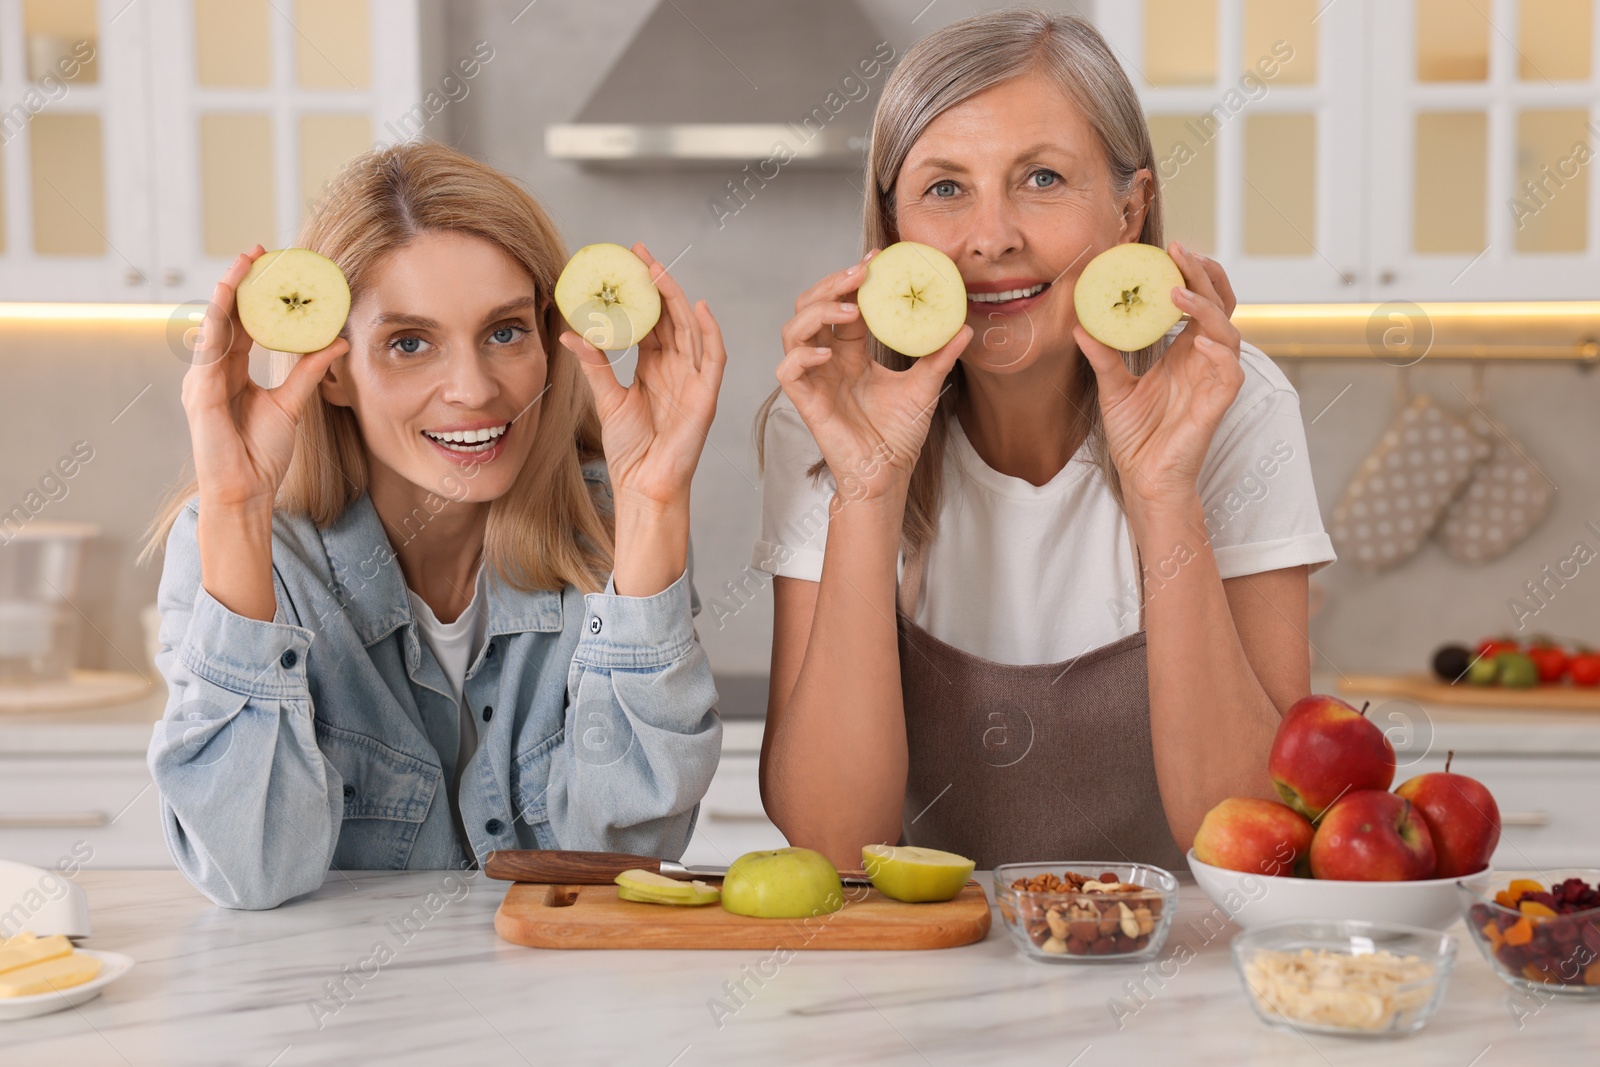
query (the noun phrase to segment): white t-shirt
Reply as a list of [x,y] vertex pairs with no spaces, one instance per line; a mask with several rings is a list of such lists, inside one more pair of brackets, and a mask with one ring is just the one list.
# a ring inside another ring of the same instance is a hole
[[458,755],[448,791],[449,799],[462,842],[468,840],[459,813],[459,791],[462,772],[477,747],[477,725],[464,700],[465,673],[483,646],[487,622],[486,568],[480,564],[475,581],[472,601],[457,619],[449,623],[442,623],[423,599],[408,588],[407,594],[423,640],[432,651],[443,670],[458,705],[459,739]]
[[[935,637],[972,655],[1011,665],[1058,663],[1136,632],[1140,629],[1135,563],[1127,522],[1085,445],[1048,483],[1039,487],[987,467],[953,418],[944,463],[944,489],[935,537],[927,552],[915,622]],[[1245,343],[1240,349],[1245,381],[1214,435],[1198,480],[1210,544],[1223,579],[1305,564],[1317,570],[1336,559],[1318,512],[1298,396],[1276,365],[1258,349]],[[814,481],[805,472],[821,455],[810,433],[786,396],[773,405],[766,428],[762,526],[752,565],[766,573],[820,582],[833,480],[826,470]],[[1182,561],[1182,554],[1146,549],[1147,585]]]

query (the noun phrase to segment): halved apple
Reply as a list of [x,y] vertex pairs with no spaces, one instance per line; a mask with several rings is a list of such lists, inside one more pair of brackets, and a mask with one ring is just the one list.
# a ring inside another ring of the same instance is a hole
[[885,896],[905,902],[945,901],[954,898],[965,885],[975,867],[974,861],[953,853],[924,847],[871,844],[862,848],[863,868],[876,889]]
[[908,241],[893,244],[879,252],[867,265],[866,277],[857,291],[857,303],[865,323],[874,336],[888,347],[909,357],[921,357],[939,350],[959,332],[967,316],[967,294],[957,266],[941,251],[923,244]]
[[614,880],[619,887],[618,894],[619,899],[645,903],[696,906],[719,902],[721,893],[718,888],[700,880],[682,881],[642,869],[630,869],[617,875]]
[[1074,288],[1074,302],[1078,321],[1093,338],[1112,348],[1127,352],[1137,351],[1157,342],[1183,315],[1171,299],[1172,287],[1185,285],[1180,269],[1165,251],[1153,245],[1135,242],[1116,245],[1094,257],[1084,268]]
[[266,349],[303,354],[323,349],[337,338],[348,316],[352,296],[345,278],[337,264],[321,254],[299,247],[266,252],[256,260],[238,287],[236,297],[240,321],[251,338]]
[[660,316],[660,296],[643,261],[629,249],[613,243],[597,243],[580,248],[564,267],[553,292],[556,304],[574,331],[597,348],[609,351],[625,350],[640,342],[655,326]]

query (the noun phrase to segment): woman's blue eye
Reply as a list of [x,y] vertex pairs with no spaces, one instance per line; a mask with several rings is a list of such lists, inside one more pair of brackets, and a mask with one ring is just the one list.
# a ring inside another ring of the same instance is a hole
[[410,355],[418,354],[421,350],[421,346],[427,343],[422,338],[411,336],[404,336],[390,342],[390,347]]
[[501,326],[489,336],[499,344],[509,344],[517,339],[522,331],[520,327],[512,326]]
[[930,190],[935,197],[946,198],[954,196],[956,191],[956,184],[952,181],[944,180],[934,184]]
[[1034,182],[1036,188],[1048,188],[1059,182],[1060,176],[1055,172],[1048,170],[1037,170],[1030,175],[1030,180]]

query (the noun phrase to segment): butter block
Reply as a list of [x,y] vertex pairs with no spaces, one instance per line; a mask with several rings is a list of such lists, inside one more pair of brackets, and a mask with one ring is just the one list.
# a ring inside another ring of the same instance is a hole
[[0,998],[19,997],[65,990],[85,983],[96,977],[102,968],[99,958],[80,953],[70,954],[22,967],[0,974]]
[[43,938],[36,938],[30,932],[8,940],[0,949],[0,977],[12,970],[70,954],[74,950],[70,941],[65,935],[53,935]]

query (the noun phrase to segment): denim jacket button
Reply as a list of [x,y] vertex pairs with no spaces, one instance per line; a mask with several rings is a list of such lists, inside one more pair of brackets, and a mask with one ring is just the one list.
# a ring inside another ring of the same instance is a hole
[[484,655],[485,660],[492,659],[495,654],[495,646],[491,641],[485,650]]
[[498,835],[502,829],[502,824],[500,820],[491,818],[485,823],[485,832],[491,835]]
[[492,706],[485,706],[482,710],[482,719],[484,722],[488,722],[492,719],[493,710]]
[[280,658],[280,665],[285,669],[293,669],[297,663],[298,657],[295,650],[289,649],[284,652]]
[[343,786],[343,794],[346,799],[354,797],[356,791],[354,786],[348,783]]
[[602,622],[599,616],[592,616],[589,623],[589,631],[593,634],[598,634],[601,632]]

